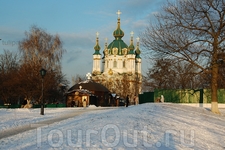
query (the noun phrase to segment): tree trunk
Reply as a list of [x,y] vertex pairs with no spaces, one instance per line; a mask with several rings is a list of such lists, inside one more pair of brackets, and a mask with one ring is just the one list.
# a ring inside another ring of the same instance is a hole
[[212,65],[212,72],[211,87],[211,110],[213,113],[220,114],[218,107],[218,98],[217,93],[218,85],[217,81],[218,83],[218,66],[219,68],[217,61],[217,53],[216,55],[214,50]]
[[220,114],[220,112],[218,108],[218,102],[213,102],[212,100],[211,105],[211,111],[216,114]]

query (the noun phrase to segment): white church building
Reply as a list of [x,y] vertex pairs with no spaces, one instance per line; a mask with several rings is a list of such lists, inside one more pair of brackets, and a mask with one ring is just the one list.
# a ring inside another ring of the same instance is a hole
[[94,47],[93,61],[92,78],[93,81],[100,83],[108,88],[111,92],[124,98],[129,95],[131,99],[136,95],[140,94],[142,89],[142,80],[141,63],[142,63],[140,55],[139,43],[139,39],[138,37],[134,47],[134,42],[133,37],[134,33],[132,31],[130,39],[129,46],[122,40],[124,33],[120,26],[120,16],[121,12],[118,11],[117,27],[113,34],[115,38],[109,45],[106,40],[104,47],[103,54],[100,53],[99,35],[97,31],[96,38],[96,44]]

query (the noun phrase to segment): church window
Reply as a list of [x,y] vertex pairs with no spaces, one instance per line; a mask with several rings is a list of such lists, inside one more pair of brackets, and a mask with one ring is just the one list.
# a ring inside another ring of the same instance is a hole
[[126,66],[126,62],[124,60],[123,62],[123,68],[127,67]]
[[113,65],[114,68],[117,67],[117,61],[115,59]]

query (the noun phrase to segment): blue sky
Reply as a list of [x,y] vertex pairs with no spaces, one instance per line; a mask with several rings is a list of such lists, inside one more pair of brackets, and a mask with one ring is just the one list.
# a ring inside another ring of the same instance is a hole
[[[32,25],[35,25],[45,30],[52,35],[58,34],[61,38],[63,42],[63,46],[66,50],[66,52],[63,56],[62,63],[62,70],[64,74],[66,74],[67,79],[71,82],[71,76],[84,75],[89,72],[92,72],[92,54],[94,53],[94,49],[96,37],[96,32],[100,32],[99,37],[101,49],[101,54],[104,48],[105,38],[108,38],[108,45],[114,38],[112,34],[117,26],[117,16],[116,12],[119,10],[123,13],[120,15],[121,21],[121,28],[125,33],[123,39],[126,44],[129,45],[130,39],[130,32],[134,31],[134,38],[136,39],[149,23],[151,21],[153,21],[153,14],[159,11],[166,1],[167,0],[115,0],[111,1],[107,0],[65,0],[67,1],[59,0],[15,0],[0,0],[0,40],[0,54],[2,54],[4,49],[17,52],[18,50],[18,42],[25,37],[24,32],[29,30]],[[148,62],[142,54],[142,69],[144,75],[149,66]]]

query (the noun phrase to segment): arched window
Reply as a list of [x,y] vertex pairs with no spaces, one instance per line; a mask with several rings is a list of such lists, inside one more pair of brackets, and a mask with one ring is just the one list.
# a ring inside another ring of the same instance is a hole
[[123,64],[123,68],[125,68],[126,67],[126,63],[124,59]]
[[117,62],[118,61],[114,60],[113,65],[114,69],[115,68],[117,67]]

